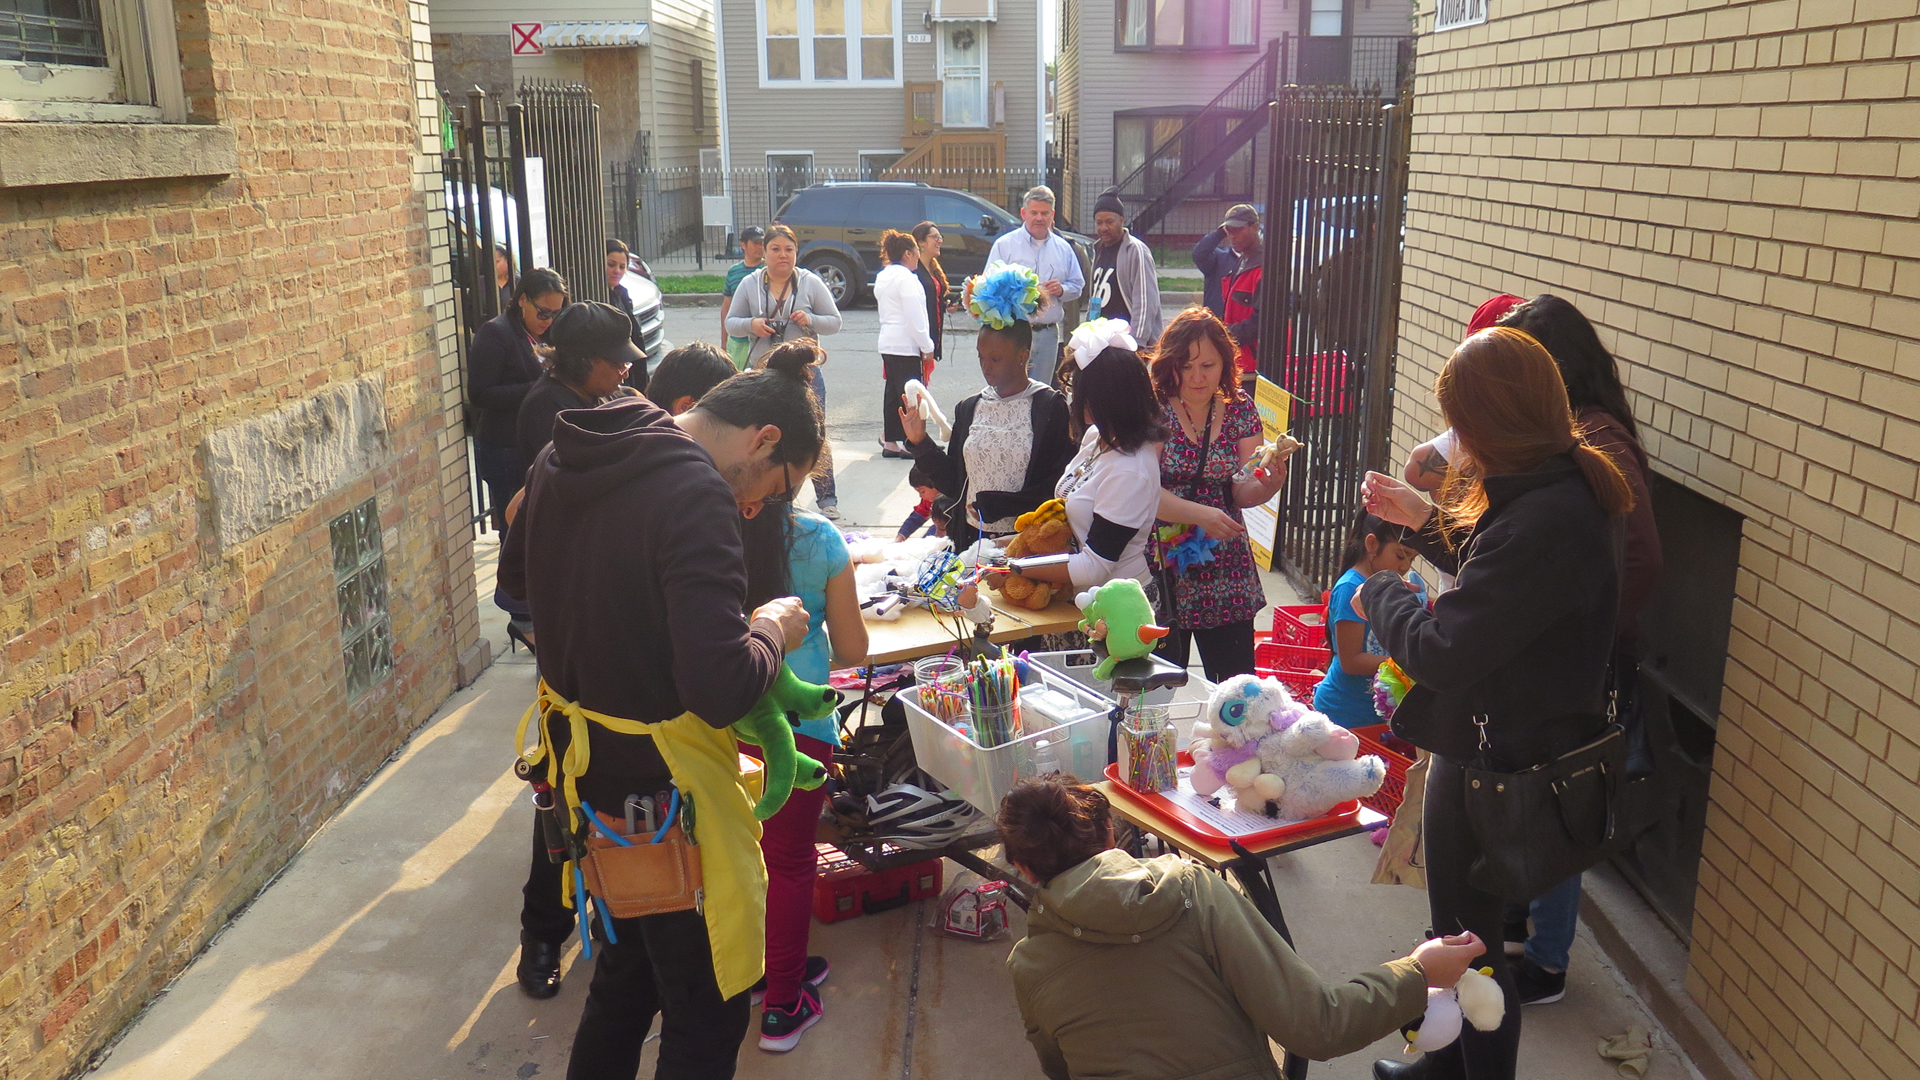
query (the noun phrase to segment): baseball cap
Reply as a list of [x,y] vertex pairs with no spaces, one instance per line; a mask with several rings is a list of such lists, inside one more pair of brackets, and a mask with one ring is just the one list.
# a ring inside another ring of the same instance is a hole
[[556,349],[575,356],[604,359],[613,364],[641,364],[645,356],[631,341],[633,322],[624,312],[608,304],[588,301],[568,304],[555,319],[548,332],[548,340]]
[[763,242],[765,238],[765,231],[760,225],[748,225],[740,231],[737,238],[739,242]]
[[1220,228],[1242,227],[1250,225],[1258,225],[1260,221],[1260,213],[1250,204],[1238,204],[1230,208],[1221,224]]
[[1467,326],[1469,336],[1482,330],[1492,327],[1513,308],[1525,302],[1523,298],[1510,294],[1503,293],[1495,296],[1482,303],[1471,316]]

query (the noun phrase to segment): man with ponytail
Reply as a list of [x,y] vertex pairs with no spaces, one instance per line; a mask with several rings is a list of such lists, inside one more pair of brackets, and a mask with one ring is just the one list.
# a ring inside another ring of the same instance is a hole
[[[1417,684],[1394,714],[1394,732],[1432,754],[1425,803],[1427,878],[1433,926],[1467,930],[1490,942],[1501,940],[1504,900],[1469,883],[1469,872],[1480,852],[1467,815],[1465,769],[1471,765],[1512,773],[1544,764],[1593,740],[1606,727],[1605,689],[1620,593],[1616,550],[1635,497],[1615,461],[1576,432],[1565,385],[1552,357],[1530,334],[1498,326],[1472,335],[1456,349],[1438,379],[1435,395],[1458,440],[1435,506],[1398,479],[1370,472],[1362,488],[1369,512],[1416,531],[1406,542],[1459,581],[1427,610],[1391,570],[1373,574],[1353,603],[1391,656]],[[1512,1080],[1520,1034],[1520,1010],[1509,960],[1499,949],[1486,955],[1508,999],[1505,1020],[1495,1032],[1465,1031],[1456,1043],[1412,1063],[1384,1060],[1375,1064],[1375,1077]]]
[[[772,348],[763,369],[737,374],[702,396],[694,408],[673,417],[643,398],[623,398],[597,408],[559,411],[552,442],[532,463],[523,507],[503,546],[498,576],[507,593],[530,604],[538,634],[540,675],[550,695],[612,717],[656,725],[688,715],[716,730],[738,722],[772,685],[785,653],[802,645],[809,616],[797,597],[778,597],[744,614],[748,587],[740,524],[771,500],[788,500],[815,467],[824,442],[819,407],[807,386],[819,353],[811,342],[792,342]],[[569,1078],[633,1078],[653,1016],[662,1014],[662,1072],[681,1077],[730,1077],[750,1018],[750,989],[733,968],[737,990],[722,994],[703,912],[690,910],[612,921],[612,933],[594,949],[594,973],[568,1065]],[[652,737],[594,725],[588,767],[577,779],[579,797],[592,806],[619,808],[630,794],[663,791],[675,780]],[[554,753],[564,753],[571,736],[565,717],[541,716]],[[760,906],[752,924],[762,922],[764,897],[708,894],[705,905]],[[727,844],[732,834],[715,830],[702,845]]]

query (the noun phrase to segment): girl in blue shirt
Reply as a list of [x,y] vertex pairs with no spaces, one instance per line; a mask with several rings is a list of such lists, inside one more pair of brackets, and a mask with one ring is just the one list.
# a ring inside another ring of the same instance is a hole
[[[1416,553],[1402,542],[1406,529],[1362,511],[1341,559],[1349,567],[1334,584],[1329,597],[1328,618],[1334,657],[1314,694],[1313,708],[1345,728],[1361,727],[1382,722],[1375,708],[1372,681],[1377,669],[1388,657],[1366,621],[1354,612],[1352,599],[1371,574],[1387,569],[1406,577]],[[1427,598],[1416,576],[1407,586],[1419,592],[1423,604]]]

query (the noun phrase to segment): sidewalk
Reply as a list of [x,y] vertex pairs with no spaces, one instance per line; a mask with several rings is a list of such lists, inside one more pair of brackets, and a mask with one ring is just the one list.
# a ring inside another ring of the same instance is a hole
[[[497,662],[442,709],[131,1028],[94,1075],[115,1080],[257,1080],[298,1075],[302,1080],[562,1076],[588,980],[575,942],[561,995],[543,1003],[525,998],[514,983],[521,884],[526,874],[531,824],[523,786],[510,773],[513,730],[531,699],[536,670],[527,652],[508,653],[503,617],[490,602],[497,543],[490,534],[477,544],[478,587]],[[1040,1076],[1016,1012],[1004,961],[1013,939],[976,945],[926,930],[924,904],[886,913],[813,929],[813,949],[835,965],[822,994],[826,1017],[790,1055],[764,1054],[749,1036],[740,1053],[740,1077],[791,1080],[965,1080]],[[1427,926],[1425,895],[1409,888],[1368,885],[1377,849],[1354,836],[1272,861],[1276,885],[1303,956],[1330,980],[1406,953]],[[1605,1080],[1616,1074],[1595,1052],[1597,1041],[1641,1023],[1656,1032],[1651,1080],[1678,1080],[1694,1074],[1581,930],[1565,1001],[1526,1010],[1521,1076]],[[864,376],[862,330],[852,326],[838,338],[836,388],[858,389],[861,400],[830,409],[846,520],[891,529],[914,499],[904,482],[907,463],[877,458],[877,420],[857,421],[878,391]],[[1372,1059],[1399,1053],[1400,1041],[1390,1036],[1368,1050],[1310,1070],[1315,1080],[1368,1080]],[[977,388],[977,376],[956,371],[934,384],[946,405]],[[1267,577],[1268,600],[1292,601],[1278,577]],[[651,1044],[640,1075],[652,1076]]]

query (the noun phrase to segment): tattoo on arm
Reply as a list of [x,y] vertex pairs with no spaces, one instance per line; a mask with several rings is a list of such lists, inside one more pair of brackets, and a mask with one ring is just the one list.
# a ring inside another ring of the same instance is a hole
[[1415,462],[1415,467],[1419,475],[1424,478],[1430,476],[1444,476],[1448,465],[1447,459],[1435,450],[1430,449]]

